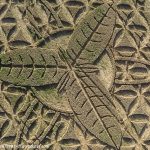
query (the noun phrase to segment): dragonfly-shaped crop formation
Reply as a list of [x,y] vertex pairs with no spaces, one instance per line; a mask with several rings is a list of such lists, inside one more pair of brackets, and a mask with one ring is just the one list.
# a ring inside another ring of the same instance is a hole
[[12,52],[8,52],[0,55],[0,80],[5,81],[12,84],[21,86],[38,87],[48,85],[57,85],[57,89],[58,93],[66,92],[66,94],[68,97],[70,105],[74,114],[83,126],[96,137],[101,141],[116,149],[119,149],[122,137],[121,124],[118,118],[120,118],[117,112],[110,93],[106,89],[102,84],[96,75],[98,69],[95,63],[99,57],[106,49],[109,43],[114,30],[115,25],[116,15],[113,6],[114,5],[102,4],[90,12],[79,22],[72,35],[69,42],[67,50],[59,49],[59,51],[53,51],[46,49],[39,48],[35,49],[27,48],[29,49],[16,50]]

